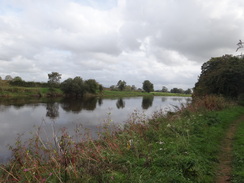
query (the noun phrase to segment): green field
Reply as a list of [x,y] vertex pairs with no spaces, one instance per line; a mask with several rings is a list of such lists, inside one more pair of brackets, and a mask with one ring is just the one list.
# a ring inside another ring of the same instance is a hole
[[[0,87],[0,96],[3,97],[46,97],[50,95],[51,93],[49,89],[50,88],[46,88],[30,87],[16,87],[10,86],[12,87],[6,86],[4,87]],[[62,96],[62,91],[58,89],[55,89],[53,93],[54,94],[58,96]]]

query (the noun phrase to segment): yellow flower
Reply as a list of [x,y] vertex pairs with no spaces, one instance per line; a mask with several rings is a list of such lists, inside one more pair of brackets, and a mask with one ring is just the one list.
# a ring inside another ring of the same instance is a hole
[[127,149],[130,150],[132,145],[133,141],[131,138],[127,143]]

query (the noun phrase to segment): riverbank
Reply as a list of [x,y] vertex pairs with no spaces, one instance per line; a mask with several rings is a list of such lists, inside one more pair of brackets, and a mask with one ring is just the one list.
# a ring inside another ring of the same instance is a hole
[[112,125],[110,120],[101,128],[100,139],[95,141],[89,138],[88,134],[81,134],[81,129],[76,129],[77,133],[75,139],[69,136],[64,129],[61,135],[54,136],[55,143],[46,141],[40,137],[38,133],[25,142],[17,141],[16,146],[13,147],[13,159],[6,165],[0,165],[1,182],[21,181],[28,182],[116,182],[214,182],[217,165],[218,154],[220,151],[220,141],[233,120],[237,119],[240,115],[244,114],[244,107],[235,105],[219,97],[208,96],[201,99],[195,99],[193,104],[183,107],[176,112],[171,112],[167,114],[157,111],[149,120],[145,119],[143,115],[135,114],[128,121],[125,126],[121,128]]
[[[53,89],[51,92],[49,88],[33,87],[23,87],[7,86],[3,86],[5,87],[0,87],[0,97],[8,98],[27,97],[39,98],[58,97],[64,97],[64,95],[62,91],[58,88]],[[103,98],[110,97],[127,97],[146,96],[182,96],[189,97],[192,95],[188,94],[171,93],[159,92],[150,92],[150,93],[139,91],[117,91],[105,90],[101,93],[93,94],[86,94],[86,96],[97,97],[105,97]]]

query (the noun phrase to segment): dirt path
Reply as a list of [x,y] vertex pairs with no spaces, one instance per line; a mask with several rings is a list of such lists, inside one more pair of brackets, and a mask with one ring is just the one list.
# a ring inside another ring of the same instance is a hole
[[228,130],[224,139],[221,146],[221,152],[219,158],[218,173],[217,171],[216,183],[226,183],[231,182],[231,173],[232,167],[231,169],[232,155],[232,142],[236,131],[238,126],[241,121],[244,121],[244,116],[241,116],[241,117],[233,122]]

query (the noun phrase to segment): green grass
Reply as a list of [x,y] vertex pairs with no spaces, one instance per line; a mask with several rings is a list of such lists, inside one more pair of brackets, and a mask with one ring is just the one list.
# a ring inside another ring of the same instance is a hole
[[170,112],[166,114],[161,111],[156,112],[149,120],[145,116],[136,112],[132,114],[123,128],[111,125],[111,121],[108,117],[106,124],[102,127],[97,140],[92,140],[87,133],[78,127],[74,130],[77,132],[75,138],[70,136],[65,130],[58,132],[54,132],[54,138],[55,144],[42,138],[40,134],[40,127],[32,138],[24,142],[18,139],[13,147],[13,158],[8,164],[0,166],[0,182],[20,181],[25,182],[71,182],[133,182],[188,183],[205,183],[214,182],[216,167],[220,150],[219,145],[227,129],[233,120],[244,113],[244,107],[236,106],[231,103],[226,102],[223,98],[208,96],[200,100],[194,100],[195,102],[189,106],[180,108],[177,112]]
[[[51,93],[49,89],[49,88],[30,87],[23,87],[7,86],[3,86],[5,87],[0,87],[0,96],[3,97],[44,97],[48,96]],[[55,89],[54,92],[57,95],[62,95],[62,91],[59,89]]]
[[233,163],[232,182],[235,183],[239,183],[243,181],[244,179],[244,143],[244,121],[242,121],[239,126],[236,133],[234,140],[233,151]]
[[105,97],[128,97],[145,96],[180,96],[191,97],[191,95],[187,94],[179,94],[173,93],[157,92],[150,92],[150,93],[138,91],[118,91],[104,90],[102,96]]

